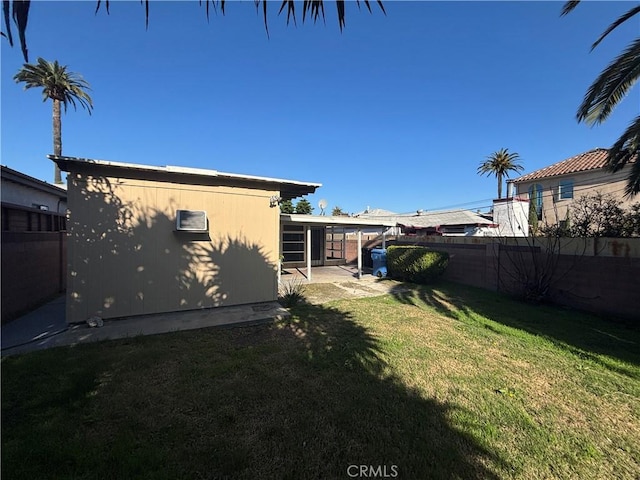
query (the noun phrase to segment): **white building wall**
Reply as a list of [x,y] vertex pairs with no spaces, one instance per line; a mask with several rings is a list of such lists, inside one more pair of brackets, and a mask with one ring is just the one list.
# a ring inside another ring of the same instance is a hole
[[493,217],[494,223],[498,225],[497,229],[499,236],[510,237],[525,237],[529,235],[528,215],[529,209],[529,200],[517,198],[509,198],[502,200],[494,200],[493,205]]

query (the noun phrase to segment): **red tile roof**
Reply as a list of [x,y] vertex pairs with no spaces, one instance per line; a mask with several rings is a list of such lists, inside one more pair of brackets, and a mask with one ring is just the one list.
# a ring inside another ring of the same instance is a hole
[[582,153],[570,158],[532,172],[512,180],[516,183],[568,174],[585,171],[599,169],[605,166],[608,154],[608,150],[604,148],[598,148]]

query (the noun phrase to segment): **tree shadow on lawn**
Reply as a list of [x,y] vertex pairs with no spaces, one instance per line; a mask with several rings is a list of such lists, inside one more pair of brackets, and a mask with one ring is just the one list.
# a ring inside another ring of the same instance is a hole
[[[3,370],[3,385],[11,398],[3,398],[3,415],[13,419],[2,427],[2,474],[10,478],[31,478],[38,476],[89,478],[112,478],[142,474],[146,478],[348,478],[363,465],[400,478],[499,478],[495,471],[510,472],[512,467],[470,435],[451,425],[450,416],[462,413],[460,407],[436,401],[405,385],[386,362],[378,340],[346,311],[326,306],[304,304],[293,308],[291,319],[257,326],[184,332],[48,351],[8,360]],[[20,366],[42,371],[38,392],[46,398],[47,382],[56,387],[55,405],[30,399],[31,393],[20,386]],[[67,428],[53,429],[46,426],[49,416]],[[69,404],[60,404],[65,384],[69,390]],[[82,372],[82,386],[67,381]],[[94,372],[94,382],[85,382],[88,370]],[[26,440],[15,434],[29,430],[31,434]],[[78,398],[82,398],[83,409],[77,411]],[[74,361],[56,362],[69,355]],[[39,455],[25,455],[35,448]]]
[[592,360],[610,369],[634,378],[639,378],[638,372],[628,368],[618,362],[611,363],[604,360],[601,355],[640,367],[640,326],[622,322],[616,319],[601,317],[557,306],[528,304],[502,294],[448,282],[440,282],[429,286],[405,284],[392,289],[391,294],[402,303],[419,306],[426,304],[445,316],[458,320],[469,320],[482,323],[484,327],[501,333],[497,328],[477,317],[480,316],[508,327],[516,328],[547,339],[582,358]]
[[294,402],[296,397],[306,398],[307,407],[318,414],[312,442],[322,448],[329,448],[322,456],[327,459],[332,458],[333,465],[330,472],[312,471],[312,477],[344,478],[348,465],[387,465],[388,472],[391,465],[397,465],[399,478],[497,478],[494,472],[486,468],[487,463],[506,465],[497,455],[487,450],[469,435],[454,428],[448,419],[457,407],[426,398],[418,391],[407,387],[384,360],[385,353],[380,347],[378,342],[366,328],[356,322],[349,313],[332,307],[305,304],[293,309],[294,317],[279,333],[294,336],[300,356],[299,361],[314,374],[309,381],[290,385],[287,394]]

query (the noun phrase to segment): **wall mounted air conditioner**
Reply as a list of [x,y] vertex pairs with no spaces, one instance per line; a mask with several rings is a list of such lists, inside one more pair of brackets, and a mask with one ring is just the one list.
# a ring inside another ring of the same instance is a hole
[[206,211],[196,210],[176,210],[176,231],[197,232],[208,232],[208,225]]

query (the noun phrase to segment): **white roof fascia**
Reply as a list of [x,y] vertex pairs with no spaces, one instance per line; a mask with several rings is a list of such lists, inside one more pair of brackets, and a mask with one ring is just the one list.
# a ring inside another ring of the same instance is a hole
[[352,217],[334,216],[323,216],[303,214],[281,214],[281,221],[304,224],[338,225],[357,227],[359,226],[380,227],[396,227],[396,221],[387,220],[365,219]]

